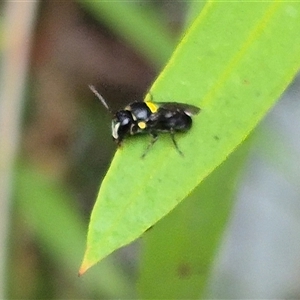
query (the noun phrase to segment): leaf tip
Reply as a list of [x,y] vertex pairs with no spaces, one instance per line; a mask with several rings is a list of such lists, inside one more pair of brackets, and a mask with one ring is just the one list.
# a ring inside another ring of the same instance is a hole
[[84,258],[84,259],[79,269],[78,273],[78,277],[81,277],[93,264],[89,262]]

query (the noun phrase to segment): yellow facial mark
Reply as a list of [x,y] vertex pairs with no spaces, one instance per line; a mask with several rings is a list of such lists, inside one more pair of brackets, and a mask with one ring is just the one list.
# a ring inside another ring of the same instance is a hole
[[157,112],[158,108],[158,106],[152,102],[148,101],[145,102],[149,109],[150,109],[151,113],[153,113]]
[[141,129],[145,129],[146,127],[146,123],[142,121],[138,122],[138,127]]

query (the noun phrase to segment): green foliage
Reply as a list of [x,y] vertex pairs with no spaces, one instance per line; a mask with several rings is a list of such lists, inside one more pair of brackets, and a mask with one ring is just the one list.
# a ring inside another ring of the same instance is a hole
[[16,184],[16,197],[19,210],[26,223],[30,227],[40,246],[46,254],[51,255],[56,264],[55,266],[63,271],[67,278],[73,278],[72,282],[77,286],[80,284],[83,291],[90,291],[90,295],[118,298],[132,295],[134,289],[121,271],[115,267],[113,260],[106,260],[101,263],[97,269],[85,278],[84,283],[80,280],[74,281],[77,275],[78,265],[84,249],[85,231],[85,225],[82,217],[74,205],[73,196],[55,179],[42,173],[35,168],[26,164],[22,164],[18,169],[18,174]]
[[141,256],[140,276],[138,282],[138,288],[140,299],[191,299],[198,298],[205,290],[214,257],[232,208],[236,184],[239,177],[242,165],[248,152],[249,142],[245,142],[235,152],[212,173],[181,203],[169,214],[154,226],[143,238],[143,249]]
[[[202,107],[202,112],[194,118],[194,126],[190,132],[177,137],[180,149],[184,152],[184,158],[180,157],[173,147],[168,136],[161,137],[143,161],[140,157],[148,142],[147,137],[133,138],[125,142],[122,148],[118,151],[102,184],[91,218],[88,235],[86,251],[81,269],[81,273],[116,249],[129,243],[139,237],[150,227],[168,213],[197,187],[201,181],[226,159],[229,154],[240,144],[263,117],[278,98],[292,79],[299,68],[300,62],[300,25],[299,4],[282,2],[208,2],[187,32],[164,70],[151,88],[151,93],[155,101],[173,101],[190,103]],[[220,227],[216,233],[220,238]],[[222,214],[221,219],[227,219]],[[211,265],[210,259],[206,264]]]
[[175,46],[175,42],[171,34],[167,29],[167,24],[163,20],[163,16],[149,6],[145,2],[135,3],[137,2],[117,1],[78,1],[87,9],[101,22],[107,25],[114,32],[120,36],[130,44],[138,51],[152,61],[158,66],[161,66],[170,56]]
[[[174,101],[190,103],[202,107],[202,112],[194,118],[194,126],[190,132],[177,136],[179,147],[184,153],[184,158],[179,156],[167,135],[163,135],[144,159],[139,159],[149,141],[148,137],[138,137],[126,140],[122,148],[118,151],[102,185],[92,216],[88,234],[88,244],[81,272],[120,247],[133,241],[158,221],[153,229],[145,233],[139,280],[139,293],[142,298],[195,298],[201,294],[207,281],[214,257],[231,210],[235,183],[245,155],[244,151],[234,154],[225,162],[226,157],[240,144],[263,117],[292,79],[300,64],[300,5],[295,2],[208,2],[179,44],[167,66],[152,87],[151,92],[155,101]],[[132,282],[126,278],[109,256],[83,278],[75,278],[84,249],[86,226],[74,205],[73,197],[59,181],[43,174],[28,163],[16,168],[17,179],[14,188],[16,196],[17,211],[26,222],[25,226],[30,228],[40,247],[57,269],[61,270],[77,289],[75,293],[88,292],[88,296],[99,298],[131,298],[135,295]],[[99,20],[159,66],[168,59],[173,49],[174,41],[161,16],[148,7],[126,2],[98,1],[80,1],[81,5],[89,10]],[[197,3],[193,3],[190,19],[194,19],[194,13]]]

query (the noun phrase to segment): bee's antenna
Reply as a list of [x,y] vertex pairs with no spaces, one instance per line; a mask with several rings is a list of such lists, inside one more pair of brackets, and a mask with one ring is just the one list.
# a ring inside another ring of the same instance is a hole
[[111,113],[112,113],[111,109],[110,109],[102,95],[97,91],[94,85],[89,85],[89,87],[90,89],[101,102],[107,110]]

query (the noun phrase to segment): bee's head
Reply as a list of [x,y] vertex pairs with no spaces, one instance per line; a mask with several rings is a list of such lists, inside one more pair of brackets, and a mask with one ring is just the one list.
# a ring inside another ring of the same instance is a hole
[[130,112],[131,111],[125,110],[121,110],[116,113],[112,121],[112,135],[115,141],[119,144],[121,143],[125,136],[131,134],[132,127],[134,123],[134,121]]

